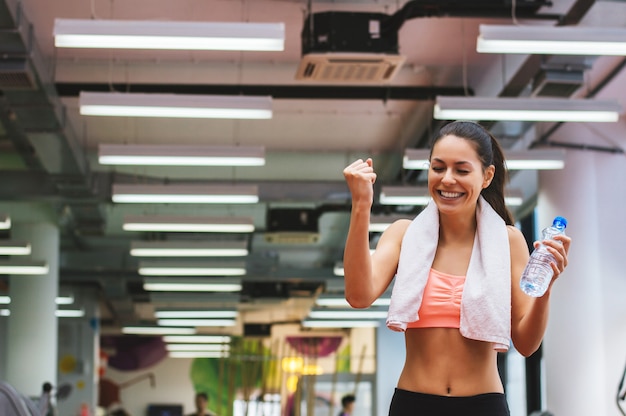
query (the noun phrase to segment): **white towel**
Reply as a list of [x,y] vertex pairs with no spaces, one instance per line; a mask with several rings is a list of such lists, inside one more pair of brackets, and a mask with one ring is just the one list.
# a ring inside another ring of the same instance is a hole
[[[495,343],[494,348],[499,351],[507,351],[510,345],[511,303],[510,250],[506,223],[481,196],[479,200],[476,214],[477,228],[470,261],[466,275],[461,304],[460,332],[466,338]],[[391,298],[387,321],[387,325],[391,330],[402,332],[406,330],[408,323],[419,319],[418,313],[422,300],[424,290],[438,245],[439,229],[439,214],[435,202],[430,202],[426,207],[412,222],[407,229],[402,242],[400,257]]]

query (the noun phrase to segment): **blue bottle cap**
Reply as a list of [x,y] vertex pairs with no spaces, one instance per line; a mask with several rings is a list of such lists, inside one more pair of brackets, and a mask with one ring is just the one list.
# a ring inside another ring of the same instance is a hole
[[553,227],[565,229],[567,225],[567,221],[566,218],[559,216],[558,216],[554,218],[553,223]]

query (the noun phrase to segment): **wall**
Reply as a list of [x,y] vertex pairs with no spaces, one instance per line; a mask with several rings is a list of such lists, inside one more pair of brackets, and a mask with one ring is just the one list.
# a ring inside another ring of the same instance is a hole
[[[557,416],[620,415],[614,400],[626,357],[626,258],[624,250],[626,192],[623,181],[626,176],[626,160],[623,155],[581,150],[568,150],[565,170],[540,174],[540,190],[537,222],[544,227],[554,215],[565,215],[569,221],[567,232],[573,238],[568,269],[554,286],[551,302],[551,314],[544,344],[544,362],[546,373],[547,408]],[[551,139],[564,142],[626,147],[626,123],[622,122],[604,126],[568,124],[561,127]],[[624,85],[610,87],[607,91],[624,91]]]

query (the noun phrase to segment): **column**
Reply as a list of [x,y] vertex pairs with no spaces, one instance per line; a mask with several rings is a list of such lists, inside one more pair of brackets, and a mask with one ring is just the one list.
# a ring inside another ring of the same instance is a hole
[[[545,227],[555,215],[565,216],[569,222],[566,232],[574,239],[570,251],[568,268],[553,287],[549,322],[543,346],[546,387],[546,409],[557,415],[620,415],[615,402],[617,387],[625,361],[624,350],[626,343],[626,304],[624,300],[626,290],[624,245],[623,241],[626,230],[623,209],[626,199],[622,182],[626,174],[626,166],[623,155],[578,150],[567,152],[566,168],[562,171],[541,173],[537,217],[538,227]],[[554,140],[569,141],[580,135],[580,126],[568,125],[561,128]],[[583,141],[592,142],[595,136],[587,134]]]
[[387,415],[393,394],[404,365],[405,357],[405,346],[404,333],[393,331],[387,328],[383,319],[376,331],[376,388],[375,415]]
[[35,223],[14,223],[11,233],[13,239],[27,241],[32,244],[32,253],[30,257],[34,260],[46,261],[49,266],[49,274],[32,276],[18,275],[10,275],[9,292],[11,297],[10,314],[8,318],[6,346],[6,380],[20,392],[28,396],[39,396],[44,382],[48,381],[56,386],[57,380],[57,342],[58,336],[55,300],[58,292],[59,276],[59,230],[55,224],[43,222]]

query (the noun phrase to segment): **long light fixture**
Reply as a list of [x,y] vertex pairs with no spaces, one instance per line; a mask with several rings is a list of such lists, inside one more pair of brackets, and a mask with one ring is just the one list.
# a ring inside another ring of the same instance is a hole
[[10,216],[2,214],[4,215],[0,215],[0,230],[4,230],[12,228],[11,227],[11,221]]
[[196,333],[196,328],[192,327],[172,327],[150,326],[127,326],[122,328],[122,333],[126,334],[143,335],[191,335]]
[[395,215],[372,215],[370,218],[370,222],[368,230],[370,232],[383,232],[393,223],[398,220],[403,219],[407,219],[407,216]]
[[247,241],[166,241],[165,241],[139,241],[131,243],[130,255],[138,257],[239,257],[248,255]]
[[99,48],[122,49],[159,49],[182,50],[227,50],[250,51],[284,51],[285,27],[284,23],[217,22],[191,22],[155,21],[77,19],[55,19],[54,28],[55,46],[62,48]]
[[169,232],[198,232],[221,233],[249,233],[255,230],[254,222],[252,218],[246,217],[194,217],[172,216],[127,216],[124,218],[123,229],[126,231]]
[[86,312],[82,309],[58,309],[54,312],[56,317],[69,318],[75,318],[84,317]]
[[167,343],[165,348],[169,351],[229,351],[231,347],[227,344],[175,344]]
[[558,26],[534,26],[522,25],[514,26],[492,25],[480,25],[477,41],[477,52],[482,53],[527,54],[574,55],[591,55],[595,56],[612,55],[626,55],[626,28],[608,27]]
[[42,261],[13,260],[12,260],[4,260],[0,262],[0,274],[17,275],[43,275],[49,273],[49,267],[47,263]]
[[158,319],[156,323],[160,326],[170,326],[179,327],[183,326],[204,327],[214,327],[233,326],[237,323],[235,319]]
[[[199,304],[207,307],[236,308],[240,301],[240,295],[237,293],[211,292],[201,291],[195,292],[173,291],[169,292],[157,291],[152,291],[149,295],[149,302],[157,304],[191,304],[195,305]],[[176,278],[154,277],[152,278],[145,278],[143,282],[162,283],[171,283],[178,282],[182,279],[182,284],[191,281],[191,283],[204,283],[208,281],[212,283],[222,283],[233,284],[232,278],[219,279],[213,278]],[[241,286],[238,281],[235,281],[239,290]]]
[[228,343],[231,341],[231,337],[222,335],[167,335],[162,338],[165,343],[201,343],[205,344],[210,343],[214,343],[218,344],[222,343]]
[[[349,308],[351,307],[345,298],[345,296],[337,295],[321,295],[316,299],[315,304],[319,306],[330,307],[338,307]],[[371,306],[390,306],[390,297],[380,297],[373,302]]]
[[329,309],[315,309],[309,312],[308,317],[311,319],[378,319],[386,319],[388,312],[387,310],[372,310],[368,309],[360,310],[351,310]]
[[259,202],[258,191],[258,187],[251,185],[232,185],[228,186],[224,185],[171,185],[149,184],[142,185],[130,184],[113,184],[112,189],[112,201],[116,203],[159,203],[232,204],[253,204]]
[[618,102],[614,101],[583,99],[553,98],[491,97],[472,97],[436,96],[433,118],[441,120],[457,120],[461,119],[470,120],[554,122],[614,122],[618,121],[622,109]]
[[[540,149],[538,150],[524,150],[506,151],[505,156],[507,169],[512,170],[539,170],[564,169],[565,151],[561,149]],[[429,167],[429,161],[430,149],[405,149],[403,160],[403,168],[411,170],[427,170]]]
[[15,241],[9,240],[0,240],[0,255],[30,255],[32,251],[31,243],[26,242]]
[[145,276],[241,276],[246,274],[245,262],[203,262],[199,261],[193,262],[186,261],[184,262],[162,261],[147,261],[139,263],[138,274]]
[[226,351],[169,351],[168,354],[169,358],[222,358],[230,356]]
[[154,313],[156,318],[171,319],[171,318],[192,319],[200,319],[207,318],[205,319],[226,318],[235,318],[238,314],[237,310],[216,309],[210,310],[202,309],[204,310],[158,310]]
[[[431,199],[427,188],[423,187],[387,186],[389,187],[382,187],[379,198],[379,202],[383,205],[412,205],[419,206],[426,205]],[[512,206],[520,206],[523,202],[523,196],[520,190],[514,189],[505,190],[505,204]]]
[[393,186],[384,186],[381,190],[379,197],[380,204],[385,205],[427,205],[431,198],[426,187],[415,187]]
[[216,146],[168,145],[133,145],[99,144],[98,163],[105,165],[145,165],[168,166],[263,166],[265,162],[265,148],[261,146]]
[[207,278],[209,279],[195,278],[176,278],[150,277],[144,279],[143,289],[147,291],[168,292],[190,292],[194,293],[201,292],[236,292],[241,291],[242,285],[240,281],[234,281],[230,279],[226,280]]
[[79,93],[79,110],[81,115],[92,116],[145,117],[174,118],[209,118],[232,119],[272,119],[272,96],[190,95],[146,93],[113,93],[83,92]]
[[325,320],[305,319],[302,323],[302,327],[313,328],[366,328],[364,327],[372,328],[380,326],[380,321],[376,320]]
[[[81,309],[65,309],[61,310],[56,310],[54,315],[58,318],[77,318],[84,317],[85,311]],[[10,309],[0,309],[0,316],[10,316]]]
[[[66,295],[68,296],[59,296],[55,298],[55,301],[56,305],[67,305],[71,304],[75,301],[74,300],[73,296],[72,296]],[[10,304],[11,300],[10,296],[2,295],[0,295],[0,304]]]

